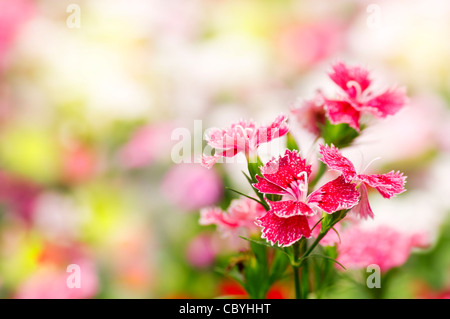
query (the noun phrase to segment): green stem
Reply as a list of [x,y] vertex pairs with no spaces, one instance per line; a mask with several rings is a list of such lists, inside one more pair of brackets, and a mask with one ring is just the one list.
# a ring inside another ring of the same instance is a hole
[[[302,297],[302,293],[300,275],[300,268],[299,266],[295,266],[293,265],[294,278],[295,284],[295,293],[296,299],[301,299]],[[300,252],[300,246],[299,242],[298,242],[293,245],[294,255],[294,260],[298,260]]]
[[322,228],[319,234],[313,243],[306,251],[302,256],[301,260],[299,263],[299,267],[302,267],[305,261],[306,257],[308,257],[319,243],[334,226],[335,225],[345,217],[348,211],[348,210],[338,215],[338,216],[331,224],[326,226],[326,228],[322,226]]

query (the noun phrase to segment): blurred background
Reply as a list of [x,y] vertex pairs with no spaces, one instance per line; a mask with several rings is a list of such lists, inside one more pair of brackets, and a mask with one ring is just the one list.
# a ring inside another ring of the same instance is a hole
[[[382,158],[369,166],[374,171],[402,170],[408,177],[407,192],[389,201],[376,194],[370,195],[375,217],[373,225],[387,224],[400,230],[426,233],[431,239],[431,247],[414,253],[398,272],[388,296],[394,298],[432,298],[450,295],[450,37],[450,2],[443,0],[336,1],[264,0],[70,0],[0,0],[0,298],[213,298],[225,295],[245,296],[241,288],[214,270],[246,246],[239,238],[224,237],[213,228],[198,225],[200,208],[212,205],[226,205],[234,195],[224,191],[226,184],[246,192],[249,188],[241,172],[242,163],[220,164],[208,171],[196,161],[201,154],[198,139],[208,127],[224,127],[241,118],[252,119],[264,125],[281,113],[288,114],[301,100],[312,98],[318,88],[328,91],[334,88],[327,75],[330,63],[340,60],[370,68],[376,89],[395,84],[407,87],[410,104],[394,116],[382,121],[374,121],[347,154],[354,161],[366,164],[376,157]],[[335,298],[360,297],[351,285],[342,280],[328,295]],[[268,295],[272,298],[293,298],[292,284],[288,279],[274,287]],[[81,288],[69,289],[66,284],[69,264],[79,265],[81,272]],[[309,152],[311,137],[300,131],[299,144],[303,151]],[[174,160],[174,149],[192,150],[191,154],[183,154],[183,163]]]

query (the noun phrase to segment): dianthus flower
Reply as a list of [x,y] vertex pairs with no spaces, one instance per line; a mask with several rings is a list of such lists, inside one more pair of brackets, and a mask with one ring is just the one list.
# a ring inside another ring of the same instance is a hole
[[361,114],[367,111],[377,117],[381,118],[385,118],[398,112],[406,103],[406,93],[404,88],[389,88],[376,96],[371,89],[372,80],[369,77],[369,71],[359,66],[350,67],[340,61],[332,66],[332,72],[328,74],[332,81],[340,87],[342,91],[338,99],[324,99],[328,118],[332,124],[346,123],[351,127],[358,131],[360,130],[359,121]]
[[385,198],[390,198],[405,191],[404,184],[405,186],[406,178],[402,173],[393,171],[386,174],[375,174],[369,175],[361,174],[357,174],[353,164],[345,157],[344,157],[334,145],[328,146],[320,145],[320,149],[319,153],[323,156],[319,159],[331,169],[341,172],[346,182],[353,182],[360,186],[358,189],[361,195],[359,203],[352,210],[365,220],[369,217],[373,218],[374,216],[368,200],[368,195],[367,186],[374,188]]
[[262,193],[282,195],[282,199],[278,201],[266,200],[271,208],[263,217],[258,219],[258,224],[262,229],[262,236],[274,245],[277,241],[279,246],[289,246],[303,237],[308,238],[312,235],[307,216],[312,216],[323,211],[330,214],[343,209],[348,209],[357,204],[359,197],[355,184],[349,183],[341,176],[325,184],[308,195],[308,185],[311,173],[311,165],[306,165],[306,161],[295,151],[286,150],[284,155],[270,161],[260,169],[263,177],[255,176],[258,182],[252,185]]
[[354,226],[340,233],[341,242],[338,246],[338,256],[337,260],[348,269],[363,269],[372,264],[378,265],[383,273],[392,268],[403,265],[409,257],[411,252],[414,248],[421,248],[425,247],[429,244],[426,235],[421,233],[409,234],[403,233],[386,225],[381,225],[372,229],[365,229],[359,226]]
[[220,231],[225,235],[228,235],[241,229],[251,232],[256,228],[255,222],[257,218],[262,216],[265,212],[265,210],[263,206],[255,201],[247,198],[237,199],[232,201],[226,213],[218,207],[210,207],[202,209],[200,213],[201,216],[199,221],[200,225],[216,225]]
[[281,115],[276,118],[274,122],[267,126],[257,126],[255,122],[242,120],[232,124],[229,128],[223,129],[214,128],[210,130],[209,135],[207,137],[208,145],[215,149],[215,153],[213,156],[203,155],[202,160],[202,165],[210,169],[221,157],[232,157],[241,152],[243,152],[247,157],[255,155],[260,144],[267,143],[276,138],[282,137],[288,132],[287,117],[283,115]]

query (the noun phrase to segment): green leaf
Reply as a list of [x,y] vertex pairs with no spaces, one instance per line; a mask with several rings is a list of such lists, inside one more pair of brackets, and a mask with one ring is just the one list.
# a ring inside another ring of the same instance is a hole
[[315,228],[324,218],[322,217],[319,221],[315,223],[316,224],[312,227],[311,231],[313,231]]
[[253,182],[251,178],[243,171],[242,172],[246,178],[250,185],[252,185]]
[[221,268],[216,267],[214,270],[218,273],[226,277],[230,277],[238,282],[241,286],[245,288],[244,278],[242,274],[235,269],[231,269],[231,270],[227,272],[227,271]]
[[289,131],[287,134],[287,149],[291,150],[299,150],[298,144],[293,136]]
[[330,260],[334,262],[344,269],[345,270],[347,270],[343,265],[336,260],[330,257],[324,255],[318,254],[310,254],[310,255],[304,258],[305,259],[312,257],[320,257],[325,259]]
[[276,249],[280,251],[286,255],[290,258],[291,257],[289,253],[285,251],[282,247],[279,247],[275,245],[272,245],[268,243],[265,241],[259,241],[247,238],[243,236],[238,236],[241,238],[250,242],[261,245],[269,247]]
[[264,207],[268,204],[264,202],[262,202],[259,200],[252,197],[241,192],[231,188],[227,187],[224,188],[231,191],[232,191],[245,197],[255,201],[262,205]]
[[282,250],[276,250],[270,271],[269,280],[270,285],[271,285],[283,277],[286,269],[289,264],[289,258],[286,258],[286,253]]
[[337,234],[339,241],[340,244],[341,242],[341,238],[339,233],[334,227],[330,228]]

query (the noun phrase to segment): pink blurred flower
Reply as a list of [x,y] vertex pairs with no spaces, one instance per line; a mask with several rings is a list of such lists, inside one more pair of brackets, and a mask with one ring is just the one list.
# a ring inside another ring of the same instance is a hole
[[15,0],[17,1],[0,0],[0,73],[5,66],[5,60],[8,51],[12,45],[21,27],[28,19],[31,15],[34,9],[34,5],[32,1],[26,0]]
[[288,246],[299,240],[302,236],[308,238],[312,235],[307,216],[312,216],[323,211],[329,214],[339,210],[351,208],[358,203],[359,195],[354,184],[349,183],[341,176],[325,184],[308,195],[308,184],[311,172],[311,165],[306,165],[306,161],[295,151],[286,150],[285,155],[270,161],[260,170],[264,178],[256,176],[258,183],[252,185],[262,193],[282,195],[282,200],[278,201],[267,200],[271,209],[262,217],[258,219],[258,225],[263,228],[262,237],[268,239],[273,245],[278,241],[278,246]]
[[406,92],[404,88],[390,88],[379,94],[375,95],[370,89],[372,81],[369,77],[369,71],[359,66],[349,67],[340,61],[332,66],[332,71],[329,76],[342,90],[340,98],[335,100],[325,99],[325,104],[328,118],[332,124],[347,123],[351,127],[358,131],[360,131],[359,120],[362,113],[368,112],[379,118],[383,118],[396,113],[406,104]]
[[312,100],[303,101],[301,105],[296,107],[291,110],[291,114],[294,115],[298,123],[304,128],[311,133],[317,136],[320,135],[320,125],[324,125],[326,121],[326,113],[324,105],[324,101],[321,94],[317,94]]
[[267,143],[276,138],[284,136],[288,131],[288,127],[286,123],[287,117],[283,115],[279,115],[269,126],[257,126],[255,122],[241,120],[236,123],[233,123],[229,128],[223,129],[214,128],[210,130],[209,135],[207,138],[209,146],[215,149],[215,153],[213,156],[203,155],[202,160],[202,165],[210,169],[221,157],[232,157],[241,152],[242,152],[247,156],[253,156],[256,152],[260,144]]
[[[44,246],[39,258],[36,271],[29,276],[19,287],[14,297],[20,299],[78,299],[91,298],[95,296],[98,290],[98,280],[97,271],[94,262],[87,252],[80,246],[76,244],[65,246],[49,243]],[[71,286],[67,283],[73,283],[72,279],[76,271],[79,276],[79,288]],[[77,266],[76,270],[68,268],[69,264]]]
[[98,280],[94,265],[90,262],[85,260],[77,260],[73,263],[80,267],[80,287],[69,288],[67,284],[67,279],[72,274],[64,269],[56,269],[52,267],[44,267],[39,269],[28,278],[19,288],[15,296],[18,299],[84,299],[94,297],[98,290]]
[[235,234],[242,230],[246,231],[246,234],[254,232],[257,228],[255,223],[257,219],[265,213],[265,210],[263,206],[255,201],[247,198],[233,200],[226,212],[217,207],[206,208],[202,209],[199,223],[202,225],[216,225],[219,231],[226,235]]
[[10,211],[20,217],[27,223],[31,223],[36,205],[37,199],[41,191],[40,187],[28,181],[10,174],[6,172],[0,171],[0,202],[5,203]]
[[169,158],[169,152],[172,145],[171,136],[174,127],[174,123],[159,123],[141,127],[135,131],[131,138],[127,143],[120,151],[119,155],[121,163],[128,168],[139,168],[150,164],[157,159],[165,155]]
[[359,226],[355,226],[345,230],[340,235],[342,240],[338,247],[338,255],[337,260],[348,269],[362,269],[372,264],[378,265],[381,271],[385,272],[392,268],[400,266],[406,262],[414,248],[424,248],[429,244],[426,235],[421,233],[412,234],[406,234],[385,225],[381,225],[373,229],[365,229]]
[[319,159],[332,170],[340,171],[347,182],[356,182],[359,186],[359,190],[361,197],[359,203],[351,210],[361,217],[365,219],[369,217],[373,218],[374,215],[369,204],[368,197],[367,186],[375,188],[384,198],[390,198],[405,191],[404,185],[406,181],[406,177],[402,173],[392,171],[386,174],[372,174],[374,175],[357,174],[353,164],[345,157],[344,157],[334,145],[328,146],[320,145],[320,153],[323,157]]
[[63,150],[62,157],[62,171],[63,179],[68,182],[71,183],[83,182],[91,178],[95,173],[95,169],[97,160],[96,155],[93,150],[86,146],[81,144],[75,144],[70,147]]
[[328,20],[315,22],[307,24],[301,23],[288,24],[287,28],[283,29],[279,37],[280,43],[279,47],[285,59],[291,62],[298,68],[303,69],[309,67],[334,54],[340,48],[342,41],[343,28],[338,22],[327,19]]
[[200,268],[206,268],[212,265],[218,252],[218,248],[212,236],[207,234],[200,234],[192,239],[188,244],[186,251],[186,257],[188,261],[193,267]]
[[191,211],[199,209],[203,207],[215,204],[223,196],[223,184],[219,175],[213,170],[207,170],[196,164],[183,164],[174,165],[163,179],[162,186],[162,192],[169,201],[184,211]]

